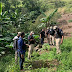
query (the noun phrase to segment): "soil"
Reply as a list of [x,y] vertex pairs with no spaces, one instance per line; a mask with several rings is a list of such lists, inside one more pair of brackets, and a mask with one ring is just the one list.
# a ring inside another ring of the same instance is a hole
[[43,68],[47,68],[48,66],[49,70],[51,68],[55,70],[56,72],[56,66],[60,65],[59,64],[58,60],[55,59],[55,60],[50,61],[46,60],[48,61],[39,60],[33,61],[28,63],[26,66],[27,67],[31,65],[30,69],[33,70],[34,69]]
[[32,62],[32,67],[33,69],[42,68],[43,67],[44,68],[49,67],[47,68],[58,66],[59,64],[60,63],[56,60],[50,61],[41,61],[43,60],[39,61],[41,60]]
[[62,29],[64,33],[64,37],[67,38],[72,37],[72,22],[69,23],[69,20],[72,20],[72,13],[67,14],[61,15],[62,16],[59,20],[58,18],[58,23],[59,23],[58,27]]

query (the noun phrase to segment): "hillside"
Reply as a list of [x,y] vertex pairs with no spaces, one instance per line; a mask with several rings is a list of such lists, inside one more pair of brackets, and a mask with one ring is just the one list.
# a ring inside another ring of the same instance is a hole
[[[58,22],[61,24],[57,25],[62,29],[63,29],[63,31],[65,35],[66,38],[71,37],[72,37],[72,17],[72,13],[67,14],[61,15],[62,16],[59,20],[58,18]],[[70,21],[71,19],[71,22],[68,21]]]
[[[72,0],[1,0],[0,3],[0,34],[2,35],[0,39],[0,72],[72,72]],[[19,64],[19,60],[18,58],[18,63],[16,66],[15,61],[15,51],[13,49],[13,39],[17,34],[17,32],[24,32],[25,34],[24,38],[23,39],[28,46],[28,37],[31,31],[34,31],[34,35],[33,35],[36,41],[33,53],[30,61],[28,58],[28,48],[27,48],[25,56],[25,61],[23,65],[24,67],[24,71],[20,71]],[[39,46],[41,41],[40,40],[40,36],[39,36],[42,29],[42,28],[45,29],[48,27],[53,26],[56,25],[63,30],[64,34],[64,37],[63,44],[60,45],[61,53],[62,54],[56,54],[56,47],[54,46],[50,46],[48,43],[47,38],[45,38],[44,45],[40,46],[42,47]]]

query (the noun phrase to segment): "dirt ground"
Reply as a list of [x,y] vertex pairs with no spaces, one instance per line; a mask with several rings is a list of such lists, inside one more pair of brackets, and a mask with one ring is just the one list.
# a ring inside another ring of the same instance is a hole
[[72,22],[69,23],[69,20],[72,20],[72,13],[67,14],[61,15],[62,16],[59,20],[58,18],[59,25],[57,26],[59,27],[63,30],[64,34],[64,36],[65,38],[72,37]]

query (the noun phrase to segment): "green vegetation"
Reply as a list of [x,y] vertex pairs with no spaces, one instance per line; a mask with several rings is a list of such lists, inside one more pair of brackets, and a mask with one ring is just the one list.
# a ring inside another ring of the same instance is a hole
[[72,20],[69,20],[69,22],[72,22]]
[[[56,72],[69,72],[67,71],[71,72],[72,70],[72,49],[71,48],[72,46],[71,41],[72,43],[72,38],[68,38],[70,39],[65,39],[63,43],[60,47],[62,52],[61,54],[56,54],[56,48],[49,48],[51,47],[47,44],[44,44],[42,49],[41,52],[43,53],[39,54],[39,52],[33,52],[32,56],[33,56],[30,61],[29,59],[28,61],[27,57],[27,53],[29,52],[26,52],[26,57],[25,61],[24,66],[25,71],[34,72],[42,72],[40,71],[45,72],[55,72],[54,67],[56,67]],[[14,57],[14,51],[13,53],[11,49],[10,51],[10,54],[6,55],[6,56],[1,58],[0,61],[0,71],[3,72],[17,72],[15,71],[19,72],[19,66],[17,65],[16,67]],[[55,65],[54,63],[55,61]],[[2,69],[3,68],[5,69]]]
[[[19,65],[15,65],[14,55],[13,44],[13,40],[11,40],[15,37],[13,36],[16,36],[18,31],[25,32],[25,37],[24,39],[27,44],[28,42],[28,36],[30,32],[30,31],[34,31],[35,34],[34,37],[36,41],[36,42],[35,46],[36,45],[40,42],[39,35],[40,32],[42,28],[45,28],[46,26],[60,24],[56,21],[61,17],[61,15],[68,13],[71,13],[72,11],[72,0],[1,0],[0,3],[0,34],[4,35],[2,36],[4,37],[0,38],[0,72],[20,72],[19,67]],[[27,53],[29,52],[26,52],[26,59],[24,64],[24,68],[26,72],[72,72],[72,43],[71,45],[72,41],[72,38],[68,38],[70,39],[65,39],[63,43],[60,47],[61,47],[61,52],[63,53],[59,54],[56,54],[56,48],[50,48],[50,47],[47,43],[43,45],[43,49],[42,47],[41,52],[35,52],[31,55],[33,56],[31,60],[31,61],[27,59]],[[72,22],[72,20],[67,21],[70,22]],[[2,54],[2,52],[5,52],[5,54]]]
[[[66,1],[68,0],[35,0],[37,1],[31,0],[16,0],[18,1],[14,0],[2,0],[2,3],[0,3],[0,11],[2,14],[0,17],[0,25],[2,25],[2,32],[6,33],[8,32],[12,32],[14,33],[19,31],[30,32],[32,30],[37,34],[39,33],[42,28],[44,28],[44,24],[40,22],[40,19],[45,17],[45,15],[47,19],[51,21],[48,21],[51,23],[49,24],[57,24],[57,20],[60,16],[62,14],[68,13],[72,12],[72,1],[70,0]],[[52,15],[57,8],[58,10],[54,15],[53,17]],[[38,27],[41,25],[43,25],[42,27]],[[50,19],[51,17],[51,20]]]
[[[51,22],[50,21],[51,19],[57,11],[57,9],[51,13],[47,18],[44,18],[40,19],[41,22],[47,24],[45,25],[47,29],[48,25],[49,27]],[[42,26],[41,24],[40,28]],[[46,16],[45,13],[44,15]]]

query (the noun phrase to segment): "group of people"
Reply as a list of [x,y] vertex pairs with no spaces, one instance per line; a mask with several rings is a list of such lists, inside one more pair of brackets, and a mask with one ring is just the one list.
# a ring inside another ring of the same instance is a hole
[[49,29],[49,26],[45,32],[43,28],[40,34],[41,42],[42,46],[43,45],[45,36],[46,36],[48,41],[49,45],[51,45],[55,46],[56,45],[57,54],[60,53],[61,53],[60,47],[60,43],[61,45],[63,43],[64,35],[62,29],[61,29],[56,26],[52,27],[52,25]]
[[[15,51],[15,63],[18,63],[18,55],[19,57],[20,70],[23,70],[23,63],[25,59],[25,56],[26,48],[28,48],[28,59],[30,60],[31,59],[31,55],[33,51],[35,42],[35,40],[33,36],[34,32],[32,31],[31,31],[29,36],[28,37],[28,43],[30,44],[25,44],[24,40],[23,39],[25,35],[25,33],[23,32],[18,32],[17,36],[16,36],[13,38],[14,42],[14,47],[13,47]],[[59,53],[61,53],[60,46],[61,43],[62,45],[63,41],[63,37],[64,39],[63,35],[63,31],[59,28],[56,26],[52,27],[52,25],[49,29],[49,26],[46,31],[43,29],[42,30],[40,33],[40,38],[42,46],[44,43],[44,39],[46,35],[47,37],[47,38],[49,45],[53,45],[54,46],[56,42],[57,55]]]
[[17,37],[16,35],[13,39],[14,41],[14,45],[13,46],[15,47],[13,47],[15,51],[15,63],[18,64],[18,57],[19,55],[19,60],[20,70],[23,70],[23,63],[25,60],[25,53],[27,48],[29,47],[28,52],[28,59],[32,58],[31,57],[31,55],[33,51],[35,40],[33,36],[34,33],[33,32],[32,30],[30,34],[28,37],[29,46],[27,43],[26,45],[23,39],[25,35],[25,33],[23,32],[18,32]]

